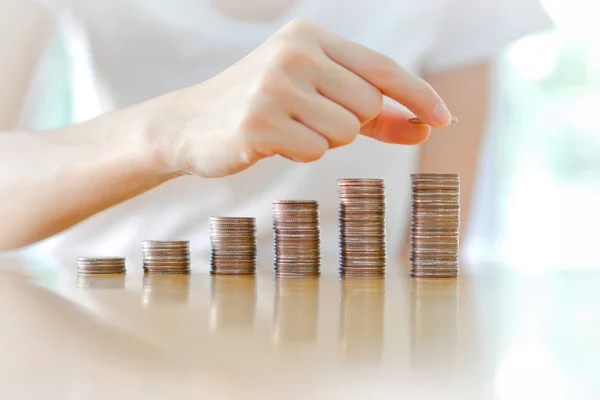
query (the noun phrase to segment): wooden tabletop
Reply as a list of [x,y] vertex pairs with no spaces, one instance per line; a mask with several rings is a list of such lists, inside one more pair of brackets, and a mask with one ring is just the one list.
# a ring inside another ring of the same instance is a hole
[[0,262],[0,398],[87,399],[185,399],[189,398],[358,399],[366,398],[455,399],[592,399],[600,395],[600,271],[555,271],[526,277],[506,272],[482,272],[461,275],[458,279],[412,279],[399,268],[389,267],[386,279],[340,279],[334,274],[325,274],[317,279],[275,279],[264,267],[256,277],[211,276],[195,270],[190,276],[144,276],[138,271],[115,277],[80,277],[71,264],[44,265],[7,258]]

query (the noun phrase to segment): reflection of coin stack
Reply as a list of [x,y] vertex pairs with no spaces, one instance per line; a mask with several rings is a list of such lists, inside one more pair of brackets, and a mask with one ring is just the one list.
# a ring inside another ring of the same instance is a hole
[[454,277],[458,276],[459,214],[459,174],[412,174],[411,178],[412,182],[412,216],[410,232],[411,237],[410,258],[411,275],[419,277]]
[[212,330],[223,330],[229,328],[252,328],[254,324],[256,300],[256,279],[252,276],[218,276],[216,275],[211,277],[211,310],[210,325]]
[[320,266],[320,235],[318,201],[301,201],[283,200],[273,202],[272,210],[273,214],[274,246],[274,268],[277,276],[315,276],[319,274]]
[[379,361],[382,355],[384,331],[384,323],[385,285],[384,278],[366,279],[357,279],[348,277],[341,281],[340,332],[340,354],[347,362]]
[[142,302],[147,305],[155,303],[187,303],[189,296],[190,275],[182,274],[144,274],[143,281]]
[[143,261],[143,267],[145,272],[149,274],[188,274],[190,271],[190,262],[189,241],[155,241],[147,240],[142,243]]
[[77,261],[78,270],[78,274],[83,275],[110,274],[124,274],[126,269],[125,262],[125,258],[121,257],[79,257]]
[[125,286],[125,276],[124,272],[119,274],[109,274],[105,275],[97,274],[93,275],[87,274],[82,274],[78,275],[77,282],[77,288],[96,289],[123,289]]
[[235,217],[211,217],[209,220],[210,227],[211,253],[211,258],[210,262],[212,274],[227,275],[243,275],[254,274],[256,270],[256,249],[255,218]]
[[319,299],[319,280],[311,278],[298,278],[294,279],[277,279],[275,283],[274,343],[281,345],[291,345],[301,343],[315,343],[317,339],[317,334]]
[[342,276],[381,276],[385,275],[386,257],[385,228],[385,189],[383,179],[339,179],[338,183],[339,203],[339,240],[340,254],[339,271]]
[[413,368],[420,369],[425,378],[429,378],[433,368],[452,369],[458,360],[458,310],[459,306],[458,297],[458,280],[423,279],[412,279],[411,336],[410,357]]

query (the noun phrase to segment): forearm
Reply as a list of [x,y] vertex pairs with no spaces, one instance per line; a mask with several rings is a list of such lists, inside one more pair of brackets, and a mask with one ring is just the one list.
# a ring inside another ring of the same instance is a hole
[[18,248],[55,234],[98,212],[150,189],[170,178],[155,167],[146,139],[144,121],[132,111],[109,114],[82,124],[51,131],[34,133],[24,132],[0,132],[0,250]]

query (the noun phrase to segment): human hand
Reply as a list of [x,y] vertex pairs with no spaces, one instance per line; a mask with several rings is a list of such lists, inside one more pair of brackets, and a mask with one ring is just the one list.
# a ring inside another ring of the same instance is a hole
[[[242,171],[261,159],[277,155],[301,162],[317,161],[328,150],[351,143],[359,133],[380,141],[399,144],[419,144],[427,138],[431,127],[444,127],[453,119],[437,93],[423,80],[403,69],[387,57],[365,47],[344,39],[303,20],[293,20],[242,60],[206,82],[159,97],[146,104],[150,118],[146,132],[149,146],[159,166],[167,173],[177,172],[208,177],[226,176]],[[383,105],[383,96],[390,97],[408,109]],[[416,124],[408,122],[415,116],[426,124]]]

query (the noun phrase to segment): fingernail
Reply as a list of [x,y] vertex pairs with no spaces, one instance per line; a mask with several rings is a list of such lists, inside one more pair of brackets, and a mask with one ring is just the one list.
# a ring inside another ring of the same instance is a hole
[[443,125],[447,125],[447,124],[451,123],[452,117],[451,113],[450,112],[443,102],[437,102],[433,110],[433,118],[439,123]]

